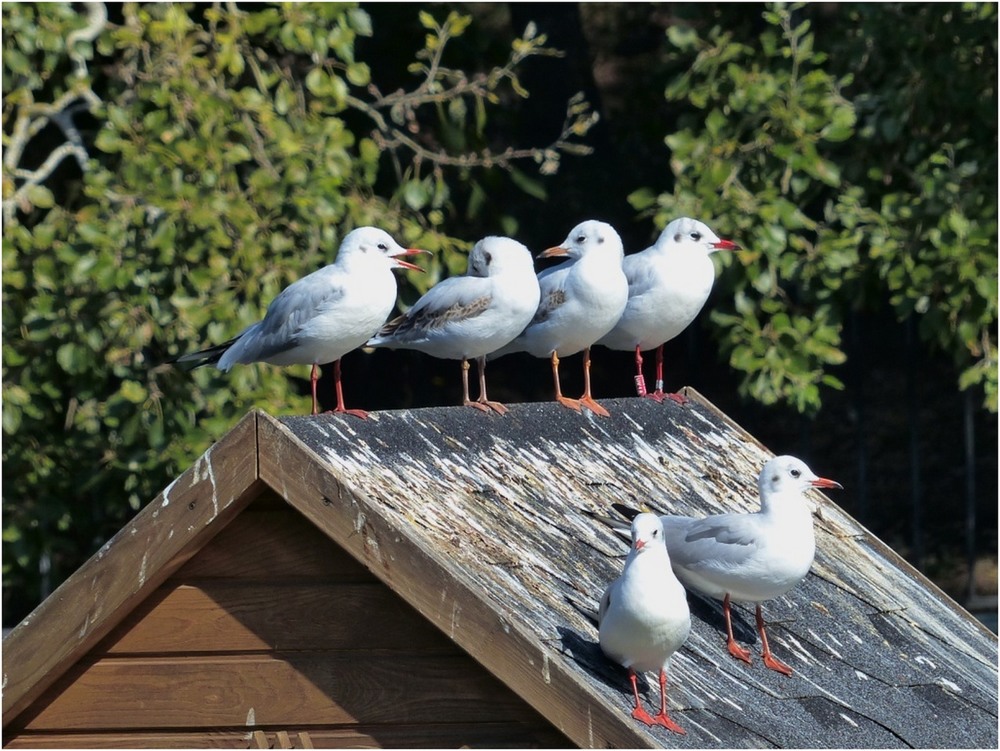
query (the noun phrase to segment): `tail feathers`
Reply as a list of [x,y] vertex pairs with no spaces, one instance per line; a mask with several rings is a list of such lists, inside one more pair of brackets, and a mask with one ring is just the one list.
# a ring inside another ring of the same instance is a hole
[[579,602],[568,595],[564,595],[565,601],[575,610],[581,615],[592,623],[596,628],[599,624],[599,616],[598,611],[591,606]]
[[611,507],[630,522],[643,511],[640,509],[635,509],[620,503],[613,503]]
[[237,340],[237,337],[228,341],[205,349],[197,352],[182,355],[166,362],[173,364],[187,365],[192,368],[196,368],[205,365],[217,364],[223,355]]

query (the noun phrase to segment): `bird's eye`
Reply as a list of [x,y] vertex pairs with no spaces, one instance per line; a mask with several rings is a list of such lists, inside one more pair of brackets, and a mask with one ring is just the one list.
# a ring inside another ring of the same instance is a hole
[[660,531],[660,530],[656,529],[658,530],[653,530],[652,536],[655,538],[659,537]]
[[384,252],[388,250],[388,247],[386,243],[380,243],[376,246],[379,250]]
[[798,469],[793,469],[789,471],[791,472],[790,473],[793,478],[799,478],[802,472]]
[[584,243],[587,240],[586,235],[581,234],[577,237],[576,242],[580,244]]
[[699,242],[702,238],[702,234],[700,232],[696,231],[691,233],[691,237],[695,242]]

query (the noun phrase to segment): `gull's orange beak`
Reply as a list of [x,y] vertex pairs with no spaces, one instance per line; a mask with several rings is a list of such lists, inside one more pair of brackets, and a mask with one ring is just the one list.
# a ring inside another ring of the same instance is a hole
[[416,265],[400,259],[399,256],[405,256],[421,254],[426,254],[431,255],[430,251],[413,248],[408,248],[394,255],[393,257],[397,266],[409,269],[423,272],[424,269]]
[[536,257],[538,259],[567,256],[568,254],[568,250],[561,246],[555,246],[547,249],[539,253]]
[[812,487],[825,488],[830,488],[843,489],[843,486],[838,482],[825,478],[817,478],[809,483]]

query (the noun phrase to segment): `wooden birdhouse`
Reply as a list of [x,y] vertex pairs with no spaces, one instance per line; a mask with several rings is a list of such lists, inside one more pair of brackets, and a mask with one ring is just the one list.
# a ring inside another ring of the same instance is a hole
[[[718,602],[691,595],[693,633],[671,664],[671,714],[687,735],[642,726],[630,717],[631,693],[625,670],[604,658],[587,611],[621,570],[626,544],[585,512],[608,513],[613,502],[691,516],[757,507],[756,476],[770,452],[691,390],[686,406],[635,399],[606,401],[613,417],[605,419],[547,404],[516,404],[505,418],[459,407],[373,413],[367,421],[334,416],[274,418],[260,411],[248,415],[150,503],[8,636],[3,643],[3,742],[6,747],[528,747],[997,746],[997,639],[828,499],[817,494],[817,555],[810,576],[788,595],[765,604],[772,650],[795,670],[790,678],[762,668],[750,610],[737,607],[736,636],[756,654],[750,667],[728,656]],[[656,700],[658,689],[651,680],[644,701]]]

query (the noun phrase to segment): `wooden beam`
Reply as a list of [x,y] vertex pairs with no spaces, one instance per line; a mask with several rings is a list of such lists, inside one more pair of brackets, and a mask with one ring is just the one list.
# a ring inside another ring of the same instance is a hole
[[281,423],[263,413],[258,421],[261,479],[298,509],[318,527],[370,569],[378,577],[580,747],[651,747],[651,736],[642,732],[626,714],[607,705],[582,678],[562,665],[557,653],[524,630],[515,619],[506,619],[483,596],[461,569],[424,547],[408,530],[399,529],[369,498],[342,485],[329,467]]
[[3,724],[5,728],[71,666],[233,518],[259,493],[257,458],[257,412],[252,412],[200,457],[192,467],[175,480],[11,632],[3,643]]

